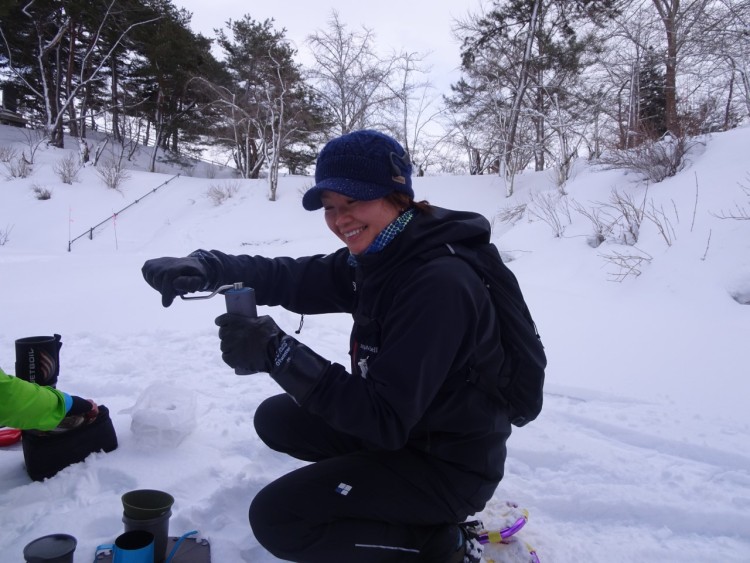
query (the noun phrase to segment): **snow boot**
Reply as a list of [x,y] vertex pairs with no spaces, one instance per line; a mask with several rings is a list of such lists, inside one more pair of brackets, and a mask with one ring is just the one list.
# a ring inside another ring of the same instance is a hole
[[480,563],[482,560],[482,546],[479,540],[478,533],[485,528],[480,521],[469,521],[458,524],[459,531],[463,540],[463,545],[461,545],[454,555],[447,563]]

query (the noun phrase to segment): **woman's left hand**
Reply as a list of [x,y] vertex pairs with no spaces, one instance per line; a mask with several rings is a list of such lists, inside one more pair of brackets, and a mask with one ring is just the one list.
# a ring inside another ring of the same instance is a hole
[[285,336],[284,332],[280,329],[270,316],[262,316],[253,318],[227,313],[216,318],[215,322],[219,329],[219,334],[223,361],[231,367],[249,372],[270,372],[272,368],[280,340]]

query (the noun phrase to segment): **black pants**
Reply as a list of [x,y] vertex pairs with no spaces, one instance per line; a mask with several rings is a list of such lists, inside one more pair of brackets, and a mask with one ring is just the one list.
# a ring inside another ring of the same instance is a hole
[[255,425],[258,435],[271,448],[303,460],[315,462],[287,474],[262,489],[252,501],[249,512],[250,523],[256,538],[269,552],[281,559],[305,563],[445,563],[456,550],[459,540],[457,524],[468,516],[468,508],[456,508],[457,501],[445,492],[449,486],[426,457],[406,450],[391,452],[365,450],[357,439],[334,430],[321,419],[300,408],[286,395],[277,395],[264,401],[255,412]]

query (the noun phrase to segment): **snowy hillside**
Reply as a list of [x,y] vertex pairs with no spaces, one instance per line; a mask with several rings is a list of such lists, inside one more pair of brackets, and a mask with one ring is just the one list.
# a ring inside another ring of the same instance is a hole
[[[675,177],[647,187],[635,173],[597,170],[579,161],[554,217],[540,218],[557,191],[550,173],[526,173],[517,178],[515,195],[508,200],[497,177],[430,177],[414,179],[417,196],[440,206],[479,211],[494,222],[494,239],[518,277],[545,344],[549,360],[545,408],[539,420],[511,436],[505,479],[482,517],[489,524],[506,498],[528,507],[531,518],[521,537],[536,548],[542,562],[750,562],[750,346],[750,221],[721,219],[719,215],[750,209],[750,127],[708,137],[692,151],[689,165]],[[311,177],[282,177],[277,202],[268,201],[265,181],[181,176],[164,165],[161,175],[134,170],[119,192],[106,187],[93,167],[83,167],[73,185],[63,184],[54,169],[69,152],[39,147],[30,176],[0,180],[0,366],[13,373],[15,338],[56,332],[62,335],[60,388],[109,406],[121,446],[111,454],[98,454],[41,484],[29,481],[19,445],[0,449],[0,553],[3,561],[20,561],[24,545],[38,536],[62,531],[78,538],[76,561],[92,560],[96,545],[109,542],[122,531],[120,494],[135,488],[161,488],[176,498],[169,530],[173,536],[195,528],[210,541],[215,563],[275,561],[255,542],[246,519],[249,501],[262,486],[300,463],[268,450],[253,433],[252,418],[257,403],[280,389],[265,375],[237,377],[221,360],[213,319],[223,311],[223,300],[179,301],[166,310],[139,271],[145,259],[167,255],[182,256],[197,248],[273,256],[332,252],[340,243],[326,228],[321,212],[304,212],[299,200]],[[614,192],[640,204],[658,220],[643,219],[636,245],[617,244],[617,228],[598,247],[592,247],[593,224],[581,211],[606,210]],[[180,443],[143,440],[130,429],[139,397],[159,392],[152,384],[168,385],[177,429],[186,435]],[[349,317],[326,315],[306,318],[300,339],[325,357],[347,365]],[[299,317],[283,310],[264,308],[287,332],[298,329]],[[28,148],[17,130],[0,126],[0,147]],[[212,187],[236,194],[218,206],[207,194]],[[525,202],[526,214],[514,223],[501,220]],[[51,191],[51,199],[36,199],[34,189]],[[641,271],[627,276],[617,261]],[[69,242],[104,221],[92,234]],[[10,176],[9,168],[0,161],[0,174]]]

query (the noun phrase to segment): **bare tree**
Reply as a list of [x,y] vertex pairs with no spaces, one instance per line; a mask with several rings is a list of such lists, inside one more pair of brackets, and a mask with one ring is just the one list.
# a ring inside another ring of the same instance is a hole
[[397,57],[395,67],[396,78],[392,87],[395,95],[394,106],[394,126],[389,128],[396,138],[400,139],[412,162],[416,175],[421,176],[434,161],[434,156],[439,146],[445,139],[447,135],[438,122],[438,118],[446,112],[445,108],[431,83],[427,80],[420,78],[429,72],[429,68],[422,66],[424,56],[418,53],[403,52]]
[[530,75],[529,70],[536,31],[541,13],[542,0],[535,0],[528,23],[529,27],[526,37],[526,43],[519,73],[519,80],[514,89],[513,101],[511,106],[508,136],[503,158],[500,162],[500,174],[506,178],[506,196],[510,197],[513,193],[514,187],[515,170],[507,165],[510,163],[516,140],[516,134],[522,101],[529,83]]
[[224,127],[214,131],[214,138],[220,143],[227,144],[232,147],[232,154],[238,172],[244,178],[258,178],[261,169],[265,162],[265,137],[256,138],[256,133],[263,128],[258,126],[257,119],[258,115],[257,106],[248,103],[243,92],[238,92],[228,87],[216,84],[201,77],[194,77],[195,81],[214,98],[212,104],[220,109],[224,119]]
[[599,72],[606,95],[605,111],[617,126],[618,139],[616,144],[619,149],[632,148],[645,141],[656,139],[667,131],[676,136],[693,135],[734,126],[738,121],[733,97],[741,78],[743,54],[750,38],[744,40],[749,2],[745,0],[640,0],[625,2],[623,15],[615,20],[607,47],[601,54]]
[[711,33],[699,35],[702,51],[713,55],[711,62],[719,61],[720,65],[727,75],[727,100],[724,111],[723,129],[727,129],[733,125],[731,118],[732,104],[735,82],[739,84],[740,94],[746,117],[750,117],[750,0],[718,0],[715,4],[707,19],[707,26],[711,28]]
[[[290,75],[288,67],[270,51],[268,56],[276,75],[274,87],[265,89],[266,95],[267,127],[270,131],[269,141],[265,143],[266,157],[269,167],[269,199],[275,202],[277,189],[282,152],[294,139],[299,127],[305,121],[296,119],[291,114],[295,112],[301,112],[302,108],[289,102],[294,95],[294,81],[299,77],[295,72]],[[265,136],[263,132],[259,132],[259,136]]]
[[699,27],[712,0],[652,0],[664,27],[666,42],[665,71],[666,117],[666,129],[678,137],[681,132],[681,126],[679,121],[677,103],[677,91],[678,61],[682,50],[693,41],[695,32]]
[[333,127],[338,135],[374,125],[378,114],[386,109],[396,96],[388,84],[393,76],[397,56],[383,60],[376,54],[373,31],[365,27],[359,32],[352,32],[340,21],[338,13],[334,9],[326,30],[318,30],[307,38],[315,62],[308,71],[308,78],[326,110],[330,113]]
[[[534,0],[514,23],[518,28],[513,42],[505,41],[506,30],[505,25],[501,23],[507,15],[496,9],[487,16],[478,17],[469,22],[462,23],[465,44],[464,65],[471,59],[471,64],[476,65],[479,54],[484,51],[491,41],[498,41],[497,45],[485,54],[490,57],[492,52],[515,62],[507,67],[510,72],[504,73],[501,80],[506,82],[506,91],[509,97],[501,102],[504,122],[503,132],[497,131],[499,154],[497,161],[497,171],[506,183],[506,197],[513,195],[515,174],[518,170],[516,154],[518,147],[517,133],[524,99],[531,80],[531,72],[532,56],[543,7],[543,0]],[[511,53],[514,46],[520,48],[521,52]],[[495,67],[489,78],[499,70]]]
[[309,87],[303,82],[301,68],[294,60],[295,51],[284,36],[285,31],[274,30],[272,19],[258,22],[247,15],[241,19],[227,22],[228,32],[218,31],[220,45],[225,52],[228,75],[222,85],[199,76],[193,79],[193,84],[199,84],[220,116],[214,129],[220,143],[230,147],[238,170],[244,178],[257,178],[262,167],[268,163],[271,190],[270,199],[275,199],[280,164],[284,158],[301,163],[306,143],[319,120]]
[[[658,45],[660,40],[653,10],[648,9],[650,5],[636,4],[632,10],[616,21],[610,34],[606,39],[607,47],[600,53],[594,77],[599,83],[599,106],[615,128],[612,133],[617,137],[613,144],[619,149],[627,149],[639,145],[644,140],[644,132],[640,122],[641,76],[645,54],[651,46]],[[596,150],[597,157],[601,154],[601,150]]]
[[[495,130],[496,170],[505,182],[506,197],[513,195],[515,174],[526,166],[530,155],[536,170],[545,169],[545,156],[550,154],[550,147],[567,136],[567,154],[555,159],[560,163],[569,159],[572,108],[574,104],[573,90],[577,88],[578,77],[589,62],[586,53],[591,52],[598,46],[597,34],[593,32],[617,12],[614,0],[601,0],[595,3],[564,0],[516,0],[512,2],[494,2],[490,11],[458,23],[455,30],[462,43],[462,68],[466,79],[454,86],[454,105],[466,107],[469,112],[495,115],[495,122],[503,128]],[[550,113],[554,113],[555,135],[549,133]]]

